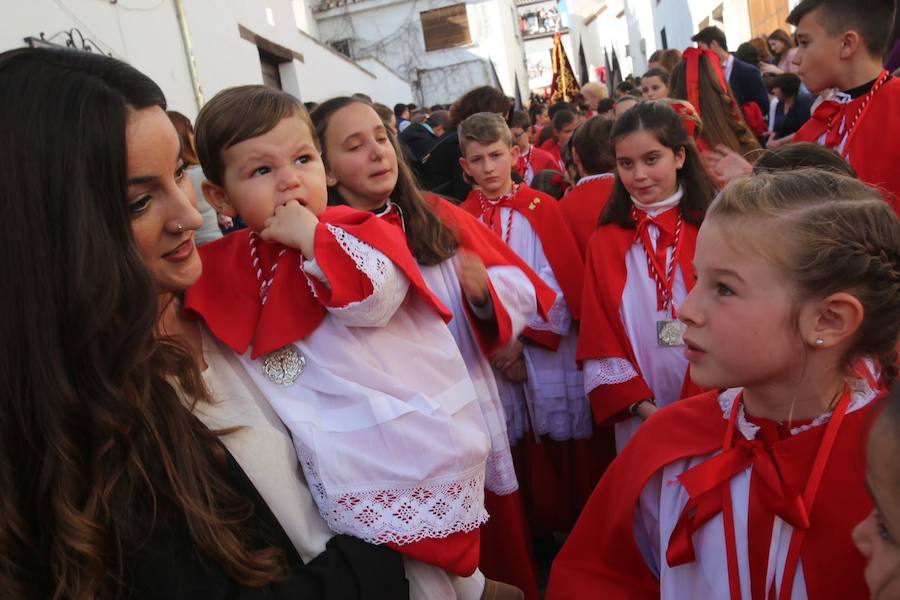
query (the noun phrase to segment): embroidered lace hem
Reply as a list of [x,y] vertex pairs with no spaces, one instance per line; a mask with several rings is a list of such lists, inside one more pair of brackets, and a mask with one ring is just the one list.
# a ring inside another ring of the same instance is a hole
[[516,491],[519,487],[515,472],[514,464],[508,446],[500,450],[491,452],[488,456],[486,465],[485,488],[489,491],[499,496],[511,494]]
[[455,533],[472,531],[487,521],[488,515],[484,508],[484,465],[479,465],[450,479],[425,482],[416,485],[346,492],[335,495],[327,494],[312,457],[301,453],[300,459],[312,493],[322,516],[333,531],[354,536],[373,544],[393,543],[403,545],[423,540],[444,538]]
[[535,330],[542,331],[550,331],[564,336],[569,331],[571,324],[571,317],[565,302],[558,299],[551,307],[548,312],[548,319],[544,320],[538,316],[528,321],[528,327]]
[[614,385],[624,383],[638,376],[637,372],[629,360],[622,358],[604,358],[585,361],[584,366],[584,387],[585,393],[589,393],[601,385]]

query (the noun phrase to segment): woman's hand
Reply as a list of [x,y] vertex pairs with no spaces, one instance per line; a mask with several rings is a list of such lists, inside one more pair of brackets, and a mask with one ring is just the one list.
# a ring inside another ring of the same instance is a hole
[[753,167],[743,156],[723,145],[719,145],[716,149],[707,151],[704,155],[703,158],[710,173],[713,177],[724,184],[738,178],[751,175]]
[[458,254],[459,260],[456,273],[465,297],[473,306],[480,307],[484,306],[489,300],[489,280],[485,266],[478,256],[472,253],[460,250]]
[[313,260],[313,245],[316,225],[319,221],[315,214],[297,201],[291,201],[281,206],[277,206],[273,216],[268,218],[265,222],[265,226],[260,235],[264,241],[281,243],[285,246],[300,250],[307,260]]

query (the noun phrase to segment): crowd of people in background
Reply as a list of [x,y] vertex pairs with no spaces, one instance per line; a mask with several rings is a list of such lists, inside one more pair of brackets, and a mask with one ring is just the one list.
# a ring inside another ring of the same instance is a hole
[[899,10],[888,0],[800,0],[783,28],[731,49],[723,31],[707,26],[692,37],[697,47],[654,51],[645,72],[611,86],[591,81],[569,100],[520,105],[494,86],[477,87],[446,105],[382,104],[361,93],[312,104],[262,84],[227,88],[208,100],[194,122],[168,107],[160,87],[118,59],[73,50],[23,49],[0,53],[0,162],[11,167],[0,181],[0,249],[5,283],[0,361],[1,588],[15,598],[299,598],[465,600],[608,598],[900,598],[900,384],[896,384],[900,335],[900,78]]

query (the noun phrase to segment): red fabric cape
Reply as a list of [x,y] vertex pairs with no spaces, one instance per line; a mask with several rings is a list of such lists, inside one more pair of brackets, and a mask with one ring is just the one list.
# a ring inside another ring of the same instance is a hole
[[592,234],[598,227],[599,219],[605,207],[615,183],[615,177],[606,178],[593,180],[573,188],[559,201],[559,207],[575,238],[581,252],[585,256],[587,245]]
[[[536,146],[532,146],[531,151],[530,160],[532,167],[533,175],[543,170],[553,170],[558,171],[560,168],[558,163],[552,154]],[[526,154],[521,154],[514,168],[524,178],[526,166],[524,161]]]
[[[865,113],[858,123],[856,133],[844,153],[862,181],[882,189],[887,201],[900,216],[900,161],[896,160],[900,134],[900,121],[896,118],[900,113],[900,78],[891,77],[873,97]],[[826,129],[827,118],[832,109],[829,102],[823,102],[803,127],[795,133],[794,141],[817,142]],[[853,100],[846,108],[846,114],[852,116],[864,96]]]
[[[554,198],[524,185],[520,185],[518,192],[513,200],[514,204],[513,208],[526,218],[541,242],[544,253],[559,284],[571,313],[576,320],[580,319],[582,290],[584,278],[584,266],[576,242],[563,217]],[[477,218],[481,216],[481,206],[478,200],[478,192],[472,191],[460,207]]]
[[[653,398],[653,394],[642,377],[634,352],[620,317],[620,308],[627,275],[625,257],[634,242],[635,231],[616,224],[607,224],[599,228],[590,239],[587,250],[583,316],[576,358],[580,362],[590,359],[621,358],[629,360],[640,376],[620,384],[599,386],[589,394],[595,420],[599,425],[608,422],[636,402]],[[696,283],[692,263],[695,252],[698,227],[685,221],[682,230],[682,247],[679,258],[679,264],[688,292]],[[701,391],[692,385],[686,375],[683,397]]]
[[[513,266],[519,268],[528,278],[534,287],[538,312],[542,318],[546,319],[549,311],[556,298],[556,293],[520,258],[501,240],[469,213],[438,195],[428,194],[426,198],[441,222],[455,233],[461,249],[478,256],[487,268],[499,266]],[[488,356],[496,350],[506,346],[512,339],[511,320],[500,298],[489,282],[489,289],[494,309],[498,331],[492,336],[480,326],[480,322],[470,311],[468,303],[465,304],[469,319],[483,352]]]
[[[647,566],[636,544],[633,533],[633,515],[639,496],[650,477],[668,464],[684,458],[710,454],[722,446],[726,423],[714,391],[671,404],[647,420],[605,474],[553,565],[546,599],[551,600],[594,598],[639,600],[660,598],[659,582]],[[846,416],[841,426],[810,517],[810,522],[801,553],[801,562],[809,599],[867,598],[864,576],[865,560],[851,542],[851,530],[871,511],[871,502],[866,491],[864,459],[860,440],[865,439],[873,403]],[[771,450],[780,471],[788,481],[806,481],[826,427],[817,427],[772,445]]]
[[552,137],[547,139],[544,143],[539,146],[540,149],[550,154],[556,164],[554,169],[559,170],[561,161],[561,149],[556,140]]
[[[342,283],[334,291],[317,284],[318,300],[312,293],[305,277],[300,271],[300,251],[288,251],[279,260],[276,277],[265,305],[260,302],[260,284],[250,260],[249,229],[241,230],[199,248],[204,272],[196,284],[186,291],[184,307],[187,315],[202,318],[213,335],[238,354],[243,354],[252,343],[252,358],[266,354],[309,335],[320,324],[326,313],[326,306],[339,307],[365,298],[372,293],[371,283],[359,272],[325,225],[335,225],[386,255],[410,279],[410,289],[448,321],[453,316],[427,288],[402,234],[398,229],[368,213],[347,207],[330,207],[322,214],[315,235],[314,250],[317,262],[329,281]],[[258,245],[264,270],[266,274],[280,247],[260,241]]]

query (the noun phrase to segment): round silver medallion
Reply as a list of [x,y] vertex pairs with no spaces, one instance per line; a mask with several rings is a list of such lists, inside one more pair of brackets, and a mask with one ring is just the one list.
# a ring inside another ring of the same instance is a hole
[[678,320],[666,320],[658,322],[658,337],[659,345],[664,346],[680,346],[684,344],[683,337],[686,330],[686,325],[682,322]]
[[302,373],[306,364],[306,360],[294,345],[287,345],[265,356],[263,360],[262,370],[269,380],[278,385],[287,386],[293,385]]

